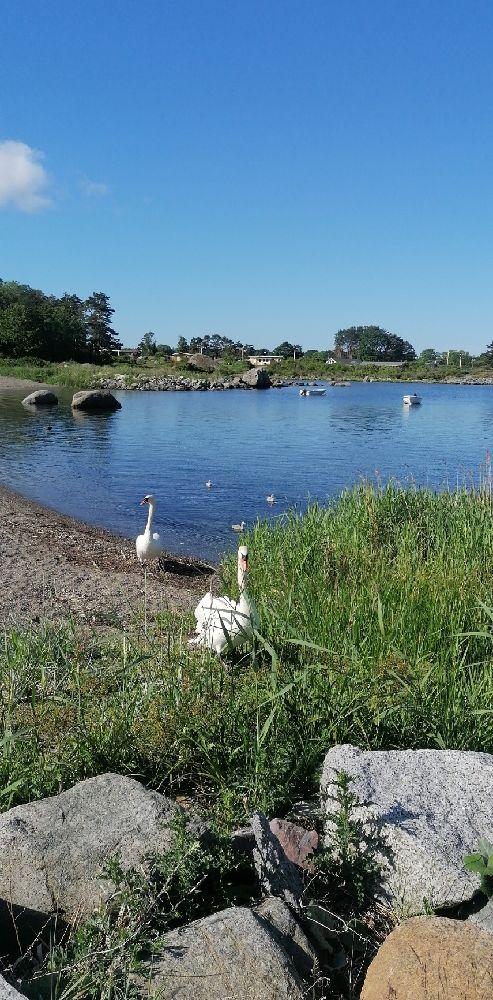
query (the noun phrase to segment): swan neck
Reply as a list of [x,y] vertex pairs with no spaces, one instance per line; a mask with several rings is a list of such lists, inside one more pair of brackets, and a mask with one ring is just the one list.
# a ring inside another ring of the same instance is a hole
[[147,533],[150,533],[152,525],[154,514],[154,508],[155,506],[153,502],[150,502],[148,506],[149,506],[146,530]]
[[238,566],[238,583],[240,594],[244,593],[246,589],[246,582],[247,572],[242,568],[240,564]]

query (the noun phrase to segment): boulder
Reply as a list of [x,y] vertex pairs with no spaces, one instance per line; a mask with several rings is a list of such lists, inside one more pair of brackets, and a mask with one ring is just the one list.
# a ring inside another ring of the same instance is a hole
[[279,897],[266,897],[253,911],[268,923],[270,932],[291,959],[299,974],[305,979],[309,981],[315,977],[318,961],[315,951],[296,917],[286,904]]
[[0,1000],[25,1000],[25,995],[20,993],[13,987],[0,975]]
[[154,997],[162,1000],[256,1000],[303,1000],[304,984],[288,955],[271,933],[268,922],[248,908],[232,907],[168,933],[161,938],[159,951],[148,966],[147,975],[134,977],[141,997]]
[[470,915],[468,919],[477,925],[493,934],[493,898],[491,898],[482,909]]
[[255,368],[242,374],[241,379],[242,383],[250,387],[261,389],[267,389],[271,387],[271,381],[268,372],[263,368]]
[[493,955],[492,938],[489,933],[465,922],[443,918],[415,917],[405,922],[394,930],[382,945],[369,967],[361,994],[361,1000],[455,1000],[490,1000],[493,996]]
[[380,858],[382,866],[381,894],[409,915],[423,911],[425,899],[435,908],[454,906],[471,898],[479,887],[479,878],[464,868],[463,860],[465,855],[476,850],[480,839],[492,840],[493,756],[486,753],[436,750],[364,751],[348,744],[332,747],[325,759],[321,785],[322,796],[325,801],[327,839],[331,825],[328,819],[338,808],[332,796],[335,773],[342,770],[354,777],[353,789],[362,804],[355,812],[367,824],[376,823],[386,847]]
[[25,405],[39,406],[56,405],[58,404],[58,398],[54,392],[50,390],[41,389],[33,392],[24,398],[21,402]]
[[188,358],[188,364],[197,370],[210,372],[214,371],[217,366],[217,362],[212,358],[204,354],[197,353],[192,355]]
[[262,891],[265,895],[279,897],[293,909],[298,911],[303,888],[303,883],[300,869],[286,855],[278,839],[271,831],[268,820],[262,813],[256,812],[251,819],[251,825],[255,839],[255,845],[253,849],[253,856],[256,870]]
[[309,859],[317,849],[319,838],[315,829],[308,830],[293,823],[282,819],[275,818],[270,821],[271,832],[276,836],[282,847],[287,858],[300,867],[309,867]]
[[77,392],[73,395],[72,404],[72,408],[85,411],[113,411],[121,408],[121,403],[107,390],[101,389],[99,390],[90,390]]
[[0,896],[12,907],[25,907],[39,914],[48,914],[60,909],[69,921],[90,914],[109,893],[112,885],[100,875],[106,859],[118,855],[124,870],[139,865],[148,852],[166,850],[172,842],[171,824],[178,808],[175,803],[156,792],[147,790],[139,783],[131,778],[115,774],[105,774],[83,781],[55,796],[15,807],[0,815]]

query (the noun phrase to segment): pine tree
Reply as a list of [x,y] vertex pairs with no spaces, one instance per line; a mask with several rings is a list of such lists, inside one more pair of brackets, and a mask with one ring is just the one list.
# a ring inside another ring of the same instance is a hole
[[108,296],[102,292],[94,292],[85,302],[85,306],[87,337],[88,348],[94,356],[98,358],[111,353],[112,349],[122,347],[115,330],[110,326],[114,310],[110,305]]

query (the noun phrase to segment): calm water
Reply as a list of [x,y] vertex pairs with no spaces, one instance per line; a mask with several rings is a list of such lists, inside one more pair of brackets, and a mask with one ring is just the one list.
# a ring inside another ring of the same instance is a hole
[[[258,517],[278,517],[290,506],[303,507],[309,497],[323,501],[364,477],[399,478],[438,488],[472,480],[488,450],[493,451],[493,387],[419,385],[382,383],[355,383],[349,388],[328,388],[326,397],[302,399],[297,388],[279,390],[188,393],[117,393],[124,408],[111,415],[74,415],[70,409],[71,390],[59,390],[60,406],[48,412],[26,410],[20,403],[23,392],[0,393],[0,482],[25,495],[78,518],[132,537],[140,531],[146,514],[137,505],[144,493],[154,492],[159,501],[155,523],[169,550],[214,558],[235,540],[229,525],[243,519],[249,524]],[[402,394],[415,390],[424,397],[422,406],[410,410],[402,406]],[[264,498],[273,491],[278,501],[271,509]],[[209,492],[204,485],[209,477],[215,485]]]

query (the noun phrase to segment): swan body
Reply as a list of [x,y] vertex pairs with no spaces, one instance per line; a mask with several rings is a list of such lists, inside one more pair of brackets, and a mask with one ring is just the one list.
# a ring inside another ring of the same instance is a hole
[[248,551],[246,546],[240,546],[238,553],[238,582],[240,590],[239,600],[235,602],[227,596],[215,597],[209,592],[204,596],[195,609],[196,627],[195,635],[188,641],[190,645],[203,646],[220,656],[225,650],[234,648],[253,636],[255,630],[258,626],[258,617],[255,607],[246,590],[246,578],[248,570]]
[[207,489],[211,489],[213,484],[211,480],[207,480],[205,484],[207,488]]
[[267,503],[272,504],[276,503],[275,502],[275,497],[273,493],[272,493],[268,495],[267,495],[266,499]]
[[162,551],[162,545],[159,533],[151,531],[156,503],[155,497],[151,495],[146,495],[141,502],[141,506],[147,504],[149,509],[146,527],[143,533],[136,537],[136,551],[138,559],[142,563],[150,562],[159,556]]
[[233,531],[238,533],[243,531],[246,525],[246,523],[243,519],[240,523],[230,525]]

